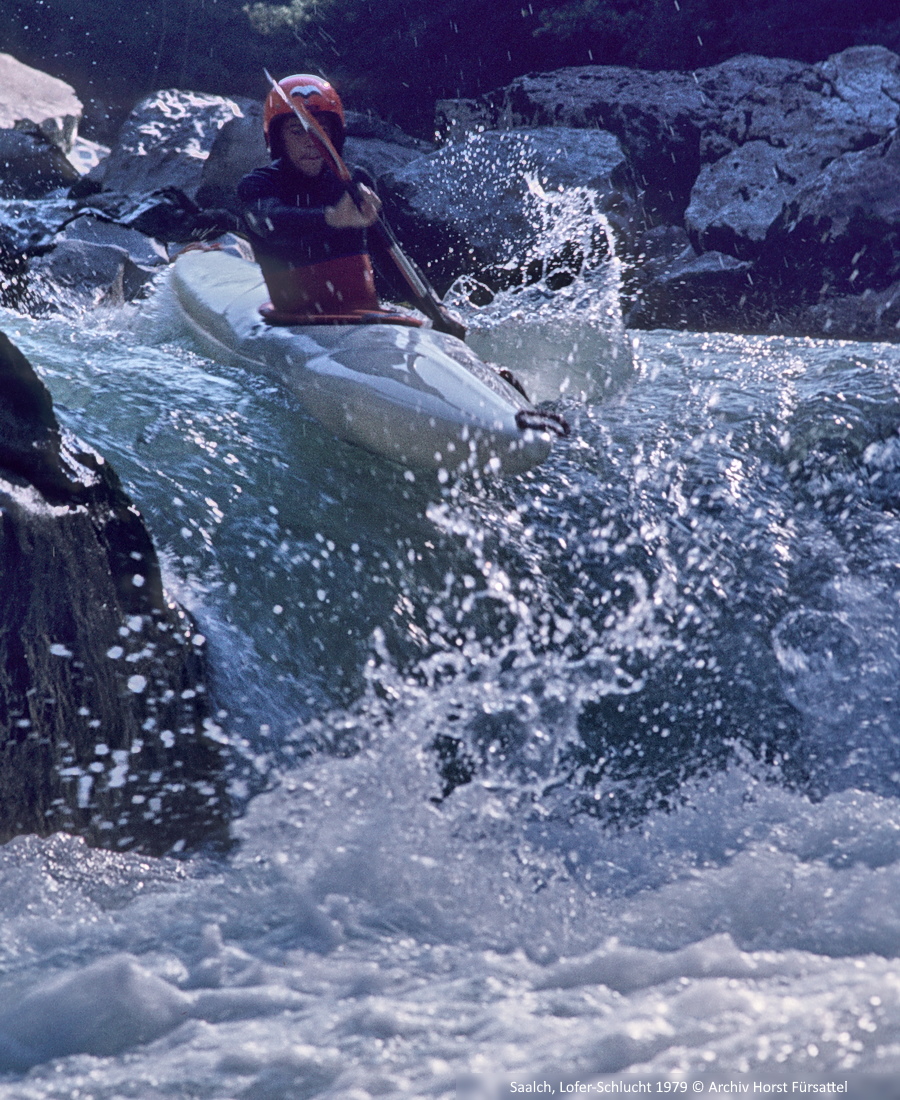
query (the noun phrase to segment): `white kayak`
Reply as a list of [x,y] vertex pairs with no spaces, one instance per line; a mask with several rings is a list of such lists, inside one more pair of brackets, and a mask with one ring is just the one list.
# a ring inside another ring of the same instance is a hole
[[416,468],[522,472],[542,462],[550,452],[554,432],[560,434],[552,416],[533,410],[520,393],[457,338],[429,329],[390,324],[276,326],[263,321],[259,311],[269,297],[258,265],[229,252],[194,250],[180,254],[173,266],[171,285],[182,316],[211,357],[228,360],[277,380],[291,391],[305,411],[337,437],[402,464]]

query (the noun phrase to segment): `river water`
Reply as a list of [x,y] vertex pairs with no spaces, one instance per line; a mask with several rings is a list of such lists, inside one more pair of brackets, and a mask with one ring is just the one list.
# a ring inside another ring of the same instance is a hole
[[5,312],[0,322],[50,386],[60,420],[107,456],[144,514],[159,551],[169,589],[194,614],[207,638],[219,720],[232,745],[236,848],[225,858],[160,859],[90,850],[76,837],[20,838],[0,849],[0,1098],[333,1098],[495,1096],[584,1085],[705,1094],[738,1082],[744,1091],[849,1082],[850,1096],[895,1096],[900,1070],[900,348],[737,334],[625,333],[610,309],[578,310],[577,291],[520,293],[474,317],[473,346],[515,367],[572,422],[572,436],[527,476],[452,484],[394,467],[328,437],[274,384],[200,356],[176,323],[163,287],[143,306],[36,320]]

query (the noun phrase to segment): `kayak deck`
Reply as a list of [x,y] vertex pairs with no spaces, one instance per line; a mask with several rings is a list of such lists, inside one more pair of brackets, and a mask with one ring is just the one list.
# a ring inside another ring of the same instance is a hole
[[225,252],[195,250],[181,254],[174,264],[171,283],[181,314],[211,355],[262,372],[288,388],[306,411],[337,437],[410,467],[437,469],[467,468],[517,473],[535,466],[550,454],[552,436],[519,392],[457,338],[426,328],[381,324],[295,326],[267,324],[258,313],[269,297],[258,265]]

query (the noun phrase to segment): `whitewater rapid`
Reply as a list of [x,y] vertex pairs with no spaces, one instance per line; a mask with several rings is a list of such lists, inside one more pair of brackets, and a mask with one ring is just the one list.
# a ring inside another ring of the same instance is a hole
[[900,821],[898,535],[900,352],[895,347],[711,334],[623,333],[608,317],[556,318],[532,295],[509,324],[489,315],[472,341],[484,355],[512,355],[532,385],[552,348],[546,393],[573,423],[573,438],[536,471],[507,481],[442,485],[333,441],[271,384],[199,356],[166,309],[157,302],[86,318],[0,319],[51,389],[59,418],[112,462],[149,524],[171,592],[193,613],[208,640],[219,720],[232,745],[236,848],[225,858],[160,859],[90,850],[77,837],[18,838],[0,850],[0,1098],[323,1098],[510,1096],[546,1081],[560,1094],[594,1094],[644,1082],[652,1092],[704,1095],[741,1082],[757,1095],[846,1082],[851,1096],[891,1096],[900,1077]]

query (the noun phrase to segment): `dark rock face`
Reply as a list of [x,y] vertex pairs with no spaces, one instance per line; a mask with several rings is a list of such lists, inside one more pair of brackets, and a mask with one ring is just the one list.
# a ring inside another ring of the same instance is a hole
[[[866,290],[883,291],[900,277],[900,134],[875,147],[835,159],[804,187],[773,223],[766,238],[764,261],[787,281],[798,284],[806,301],[825,290],[845,295]],[[780,267],[787,262],[802,277],[798,281]]]
[[61,240],[51,252],[32,263],[30,270],[34,280],[33,288],[45,298],[61,304],[83,308],[99,305],[118,305],[134,299],[152,276],[150,271],[135,264],[125,249],[111,244],[102,244],[76,239]]
[[34,199],[43,197],[56,188],[72,184],[78,177],[77,172],[57,146],[38,132],[28,132],[0,129],[0,199]]
[[[479,111],[464,110],[466,129],[476,124],[491,129],[552,126],[606,130],[619,140],[648,204],[662,218],[669,220],[682,215],[700,165],[700,139],[709,106],[693,77],[679,73],[652,73],[618,67],[583,67],[521,77],[506,88],[477,99]],[[448,137],[460,137],[451,101],[443,101],[438,123]]]
[[44,835],[62,829],[82,835],[93,845],[161,852],[225,837],[227,814],[222,754],[205,691],[202,640],[184,614],[165,597],[155,552],[140,517],[104,460],[58,427],[48,393],[23,355],[0,333],[0,567],[5,597],[0,605],[0,841],[27,831]]
[[[438,124],[453,139],[478,130],[545,126],[602,127],[619,139],[636,184],[639,215],[613,221],[619,255],[626,261],[625,298],[633,324],[714,327],[740,331],[794,331],[849,336],[860,330],[882,339],[897,339],[890,308],[878,309],[860,295],[884,294],[900,277],[900,247],[896,185],[900,139],[900,57],[880,46],[853,47],[817,65],[744,55],[697,73],[644,73],[626,69],[576,68],[519,78],[508,87],[477,99],[439,103]],[[656,228],[687,233],[685,249],[654,250],[650,236]],[[851,319],[854,300],[861,310],[858,324]]]

